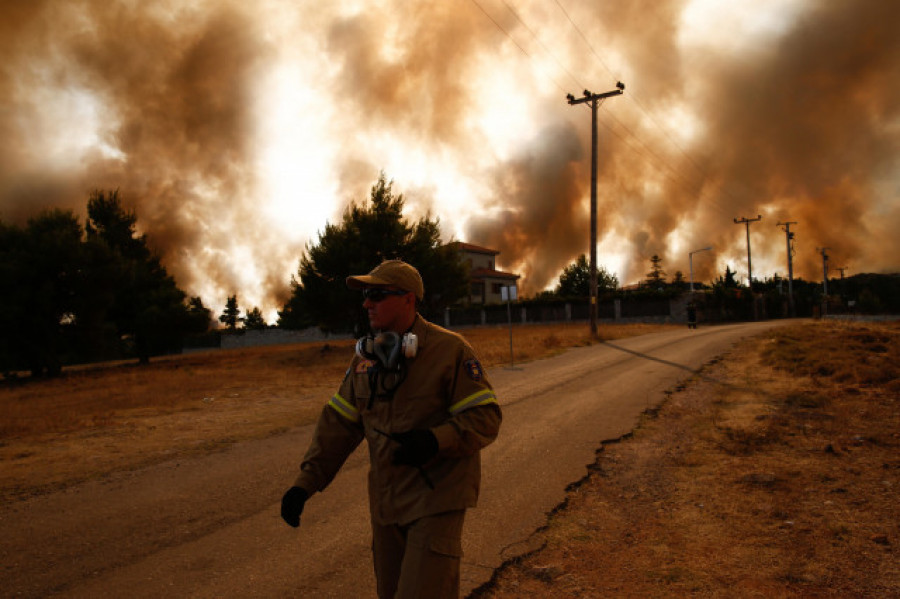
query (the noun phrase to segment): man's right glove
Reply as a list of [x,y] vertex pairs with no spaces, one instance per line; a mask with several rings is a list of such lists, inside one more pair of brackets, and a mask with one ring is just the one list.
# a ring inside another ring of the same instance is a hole
[[299,526],[300,515],[309,496],[306,490],[297,486],[293,486],[284,495],[282,499],[281,510],[281,515],[286,523],[295,528]]
[[431,431],[426,429],[417,429],[390,435],[393,440],[399,443],[400,447],[395,450],[392,461],[394,464],[418,467],[429,461],[438,453],[439,448],[437,439]]

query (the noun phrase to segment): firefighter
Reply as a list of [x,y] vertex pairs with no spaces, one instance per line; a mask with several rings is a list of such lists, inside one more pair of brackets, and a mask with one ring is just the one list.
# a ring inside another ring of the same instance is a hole
[[347,277],[347,286],[362,291],[372,333],[357,342],[356,353],[339,388],[321,412],[311,444],[301,462],[299,476],[282,499],[281,516],[290,526],[297,527],[306,501],[329,484],[352,451],[366,438],[369,447],[370,461],[368,492],[373,538],[373,557],[379,598],[458,597],[462,530],[466,509],[476,506],[480,483],[480,450],[497,438],[502,414],[490,383],[471,346],[462,337],[425,320],[415,309],[424,296],[423,282],[416,268],[400,260],[387,260],[365,275]]

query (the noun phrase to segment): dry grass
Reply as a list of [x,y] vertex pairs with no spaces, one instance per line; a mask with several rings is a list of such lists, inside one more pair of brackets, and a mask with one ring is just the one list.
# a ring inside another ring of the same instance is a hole
[[50,433],[61,434],[108,425],[136,413],[166,414],[183,411],[196,411],[217,400],[233,401],[278,398],[297,394],[297,388],[320,384],[322,379],[339,380],[346,365],[351,341],[330,342],[325,350],[323,344],[269,347],[188,355],[159,360],[145,366],[130,364],[74,370],[55,380],[12,382],[0,387],[2,414],[0,434],[4,439]]
[[[568,348],[589,345],[593,343],[587,323],[567,324],[514,326],[512,331],[513,351],[512,359],[517,363],[530,361],[558,354]],[[483,363],[488,367],[510,363],[510,327],[468,328],[463,333],[475,349]],[[656,332],[673,328],[681,328],[674,325],[647,324],[637,323],[624,325],[612,325],[604,324],[598,327],[599,339],[610,340]]]
[[782,329],[742,344],[682,390],[676,391],[659,410],[648,414],[631,438],[603,447],[590,475],[572,490],[540,534],[544,548],[504,567],[492,585],[475,593],[479,597],[893,597],[900,596],[900,502],[896,501],[900,478],[900,404],[896,371],[900,356],[900,323],[881,325],[825,322]]
[[[0,497],[4,500],[57,489],[82,480],[169,459],[188,453],[210,451],[247,439],[264,438],[313,421],[342,378],[352,353],[353,341],[347,340],[203,353],[156,360],[149,365],[120,364],[68,370],[59,379],[43,381],[7,381],[0,386]],[[514,358],[517,363],[551,355],[570,347],[590,343],[587,324],[513,326]],[[509,363],[509,328],[471,328],[462,333],[470,340],[486,366]],[[665,329],[663,325],[602,326],[603,337],[611,339]]]

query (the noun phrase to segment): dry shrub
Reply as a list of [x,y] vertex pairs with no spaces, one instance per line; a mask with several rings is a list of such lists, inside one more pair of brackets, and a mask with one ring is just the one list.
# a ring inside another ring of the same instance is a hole
[[561,341],[556,335],[551,333],[551,334],[544,338],[543,346],[548,349],[552,349],[560,347]]
[[900,323],[851,323],[826,321],[810,325],[798,325],[782,328],[772,332],[761,356],[764,364],[789,372],[797,376],[820,377],[843,383],[851,383],[865,386],[889,383],[900,377]]
[[825,408],[831,399],[819,389],[800,389],[787,394],[783,401],[784,405],[790,408],[804,408],[808,409],[812,408],[816,409]]
[[779,437],[772,429],[723,427],[718,432],[723,436],[719,439],[718,448],[725,453],[734,456],[747,456],[752,454],[765,446],[777,441]]

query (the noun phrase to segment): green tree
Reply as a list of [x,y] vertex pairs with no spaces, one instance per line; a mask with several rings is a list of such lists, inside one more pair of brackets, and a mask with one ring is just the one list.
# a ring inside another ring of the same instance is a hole
[[88,217],[83,230],[74,213],[52,210],[32,218],[24,228],[0,224],[0,277],[4,282],[4,293],[0,295],[0,326],[4,333],[0,342],[0,369],[5,373],[26,368],[35,376],[60,374],[62,364],[124,357],[123,338],[144,363],[157,353],[179,349],[183,333],[208,331],[209,317],[198,297],[186,303],[184,295],[148,247],[145,237],[135,235],[136,214],[122,208],[118,192],[93,192],[88,202]]
[[243,321],[244,319],[239,316],[240,312],[236,295],[228,297],[223,313],[219,317],[219,321],[226,325],[229,330],[236,330],[238,323]]
[[25,228],[0,224],[0,276],[5,287],[0,297],[0,326],[3,332],[0,359],[5,374],[17,369],[28,369],[33,376],[59,375],[62,364],[61,355],[66,349],[67,341],[71,336],[77,294],[80,288],[80,271],[82,230],[74,213],[58,210],[51,210],[29,220]]
[[200,334],[205,333],[209,330],[212,319],[212,313],[210,309],[205,306],[199,296],[195,296],[190,298],[188,302],[187,315],[188,323],[187,332],[194,334]]
[[267,328],[267,323],[259,307],[255,307],[248,311],[246,316],[244,319],[244,328],[251,330],[261,330]]
[[79,289],[76,295],[73,311],[75,315],[74,330],[77,340],[77,355],[72,357],[74,361],[92,361],[122,358],[121,336],[114,318],[114,308],[117,296],[121,291],[121,283],[125,275],[125,261],[108,244],[95,237],[85,239],[82,245],[82,256],[79,281]]
[[666,282],[666,273],[662,267],[662,259],[659,255],[655,254],[650,258],[651,264],[651,271],[647,273],[645,283],[654,288],[660,288],[664,286]]
[[735,277],[735,271],[731,271],[729,266],[726,264],[726,270],[723,276],[718,277],[713,284],[713,288],[734,289],[739,287]]
[[[590,297],[590,267],[585,254],[581,254],[574,262],[565,267],[560,277],[556,290],[557,295],[564,297]],[[597,270],[597,282],[598,294],[607,291],[613,291],[618,288],[619,284],[617,277],[607,271],[604,266],[600,266]]]
[[455,248],[441,244],[439,222],[427,216],[411,224],[401,215],[404,204],[403,195],[394,195],[391,182],[387,182],[383,172],[371,189],[369,201],[361,205],[354,203],[345,211],[340,224],[327,224],[317,243],[308,245],[301,259],[296,278],[292,277],[290,298],[279,312],[279,327],[298,328],[315,325],[326,331],[350,331],[360,333],[368,328],[359,293],[346,288],[345,277],[367,272],[386,259],[402,259],[414,265],[422,275],[426,295],[418,309],[427,317],[433,317],[466,293],[468,281],[465,269]]
[[184,333],[189,331],[191,320],[185,293],[178,288],[174,280],[161,264],[158,256],[150,249],[145,235],[137,235],[135,229],[137,217],[134,211],[125,210],[117,190],[106,193],[99,191],[93,192],[88,202],[88,220],[85,227],[88,241],[104,246],[114,254],[118,269],[115,297],[109,312],[109,318],[115,325],[120,336],[131,339],[140,362],[147,363],[151,356],[178,350]]

